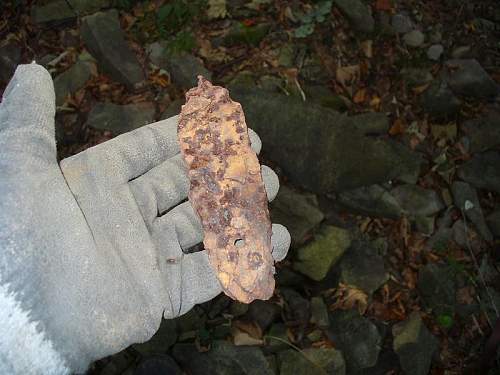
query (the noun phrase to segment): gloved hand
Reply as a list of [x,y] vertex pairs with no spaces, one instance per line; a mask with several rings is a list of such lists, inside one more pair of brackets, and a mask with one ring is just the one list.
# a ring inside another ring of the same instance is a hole
[[[202,241],[201,225],[189,202],[184,202],[187,196],[188,182],[176,137],[177,117],[146,126],[108,141],[62,161],[60,168],[57,163],[54,131],[55,99],[51,77],[45,69],[35,64],[19,66],[5,92],[0,108],[0,289],[5,287],[36,326],[42,338],[48,340],[73,371],[83,371],[91,361],[119,351],[133,343],[146,341],[157,331],[162,317],[173,318],[186,312],[196,304],[209,300],[221,292],[221,288],[210,266],[205,251],[185,255],[182,250]],[[290,244],[290,236],[283,226],[273,225],[273,255],[277,261],[283,258]],[[262,172],[269,199],[273,199],[279,187],[277,175],[264,166]],[[251,132],[252,146],[257,152],[260,148],[260,139]]]

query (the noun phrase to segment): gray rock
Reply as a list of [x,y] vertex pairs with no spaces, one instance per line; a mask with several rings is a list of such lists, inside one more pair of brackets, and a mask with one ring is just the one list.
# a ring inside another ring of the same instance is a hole
[[269,326],[280,316],[281,312],[281,308],[276,304],[269,301],[255,300],[249,306],[248,312],[245,316],[245,318],[258,324],[262,331],[262,332],[266,331]]
[[448,315],[452,315],[455,310],[456,304],[455,298],[456,292],[456,286],[454,272],[449,266],[441,266],[434,263],[430,263],[420,269],[418,281],[418,288],[427,306],[432,309],[434,313],[438,316],[443,314]]
[[171,102],[161,115],[159,120],[163,120],[179,114],[183,105],[185,104],[185,100],[186,99],[182,98],[181,99],[177,99]]
[[471,58],[472,56],[472,48],[469,46],[461,46],[456,48],[452,51],[451,56],[454,59],[462,59]]
[[427,51],[427,57],[431,60],[436,61],[440,60],[441,57],[444,51],[444,47],[440,44],[435,44],[431,46],[430,46],[428,50]]
[[70,3],[65,0],[53,0],[43,5],[36,5],[32,7],[31,12],[32,18],[35,23],[41,24],[68,21],[80,16],[93,13],[101,9],[108,8],[111,4],[111,0],[72,0]]
[[266,349],[270,352],[276,352],[288,349],[290,348],[290,340],[288,336],[287,330],[287,326],[283,323],[274,323],[270,328],[265,338],[266,342]]
[[168,42],[163,40],[157,41],[146,46],[146,53],[148,56],[150,61],[158,67],[165,68],[168,61],[168,56],[167,52]]
[[189,89],[197,85],[198,80],[196,76],[201,75],[210,81],[212,79],[211,74],[203,65],[201,61],[193,55],[184,53],[169,57],[166,69],[170,72],[172,81],[181,89]]
[[283,298],[286,303],[284,307],[284,311],[286,319],[285,321],[294,321],[294,325],[296,325],[298,329],[296,332],[297,336],[296,336],[299,341],[304,329],[309,325],[311,315],[310,308],[310,302],[306,299],[299,293],[293,289],[287,288],[281,288],[280,292]]
[[256,347],[234,346],[228,342],[222,341],[214,341],[211,348],[208,352],[202,353],[198,352],[195,344],[178,344],[173,347],[172,354],[174,358],[189,374],[196,375],[216,374],[221,375],[272,375],[273,373],[269,366],[269,364],[260,349]]
[[467,229],[463,220],[457,220],[453,225],[451,229],[452,233],[452,237],[455,242],[455,243],[464,248],[466,247],[468,242],[467,237]]
[[387,281],[389,276],[385,269],[383,257],[382,258],[371,244],[366,242],[356,241],[352,245],[345,253],[339,265],[341,282],[348,285],[354,286],[362,290],[368,294],[371,294]]
[[450,87],[456,94],[479,98],[492,97],[497,95],[499,91],[499,87],[475,59],[468,59],[462,60],[456,59],[445,62],[449,71],[449,75],[447,79]]
[[328,328],[330,324],[329,322],[328,309],[322,297],[312,297],[311,300],[311,322],[320,328]]
[[306,235],[324,219],[323,213],[319,210],[317,198],[314,194],[306,193],[299,193],[286,186],[282,185],[275,199],[270,206],[270,210],[272,221],[286,226],[291,235],[293,246],[300,245],[304,242]]
[[410,18],[410,17],[404,14],[395,14],[394,16],[393,14],[391,21],[391,25],[393,29],[396,33],[403,34],[405,34],[411,31],[414,27],[413,23]]
[[391,193],[402,208],[405,214],[412,217],[423,216],[429,216],[434,215],[444,208],[444,204],[438,194],[433,190],[428,190],[416,185],[407,184],[403,185],[400,185],[392,189]]
[[294,269],[306,275],[312,279],[317,281],[321,280],[325,277],[332,266],[339,260],[351,243],[351,238],[350,233],[346,230],[341,228],[330,226],[324,226],[320,232],[315,236],[314,240],[303,247],[298,249],[296,256],[297,260],[293,264]]
[[419,155],[399,143],[388,140],[365,136],[352,126],[353,119],[313,103],[305,103],[299,99],[255,89],[233,88],[230,93],[233,99],[242,104],[247,122],[262,138],[264,152],[282,168],[291,181],[316,193],[347,190],[392,180],[408,174],[419,173],[422,160]]
[[75,64],[65,71],[54,78],[54,86],[56,97],[56,105],[61,106],[65,101],[68,95],[71,95],[84,86],[87,81],[91,78],[92,71],[92,67],[90,63],[85,61],[77,60]]
[[380,185],[373,185],[343,192],[337,194],[337,201],[346,208],[358,213],[370,216],[374,216],[395,219],[397,219],[402,216],[403,211],[397,200],[393,197],[389,191]]
[[259,78],[259,86],[264,90],[272,92],[277,92],[282,85],[282,79],[276,76],[270,75],[265,75]]
[[149,103],[143,103],[124,105],[119,105],[107,102],[102,103],[97,103],[91,110],[88,116],[87,124],[95,129],[104,130],[108,130],[112,132],[116,135],[121,134],[151,123],[154,119],[155,110],[153,104]]
[[417,30],[412,30],[404,35],[403,38],[403,42],[404,40],[405,44],[411,47],[419,47],[423,44],[425,40],[425,36],[421,31]]
[[83,18],[81,28],[81,36],[91,54],[96,58],[99,67],[114,79],[126,85],[130,88],[134,88],[144,81],[144,74],[137,58],[128,45],[125,39],[125,35],[120,26],[118,14],[115,10],[105,12],[99,12]]
[[6,83],[9,82],[13,75],[17,66],[21,61],[21,46],[15,43],[8,43],[0,48],[0,82]]
[[500,237],[500,210],[497,210],[492,213],[486,218],[487,223],[491,231],[496,238]]
[[389,119],[384,113],[376,112],[369,112],[350,117],[348,118],[352,121],[353,127],[359,130],[360,133],[364,135],[376,135],[385,134],[389,131],[390,125]]
[[374,366],[377,362],[378,356],[380,351],[382,338],[375,325],[369,320],[363,317],[355,310],[344,311],[338,310],[331,313],[330,317],[331,327],[328,332],[329,337],[336,344],[336,348],[342,351],[347,367],[349,373],[355,373],[360,370]]
[[426,375],[429,371],[433,355],[437,350],[439,346],[439,341],[427,330],[418,312],[413,312],[406,321],[396,324],[393,328],[393,335],[394,339],[393,344],[394,351],[399,355],[401,366],[407,375]]
[[409,85],[413,86],[417,86],[426,84],[432,82],[434,78],[428,69],[422,68],[404,68],[401,72],[402,76]]
[[354,30],[366,33],[370,33],[373,32],[375,23],[370,8],[363,3],[362,1],[358,0],[334,0],[333,2],[336,7],[338,7],[350,22]]
[[[139,363],[132,375],[157,375],[161,374],[176,375],[182,375],[183,373],[175,361],[169,356],[166,355],[154,356],[143,361]],[[125,374],[129,372],[124,372]],[[100,374],[103,375],[103,373]]]
[[[280,365],[280,375],[344,375],[346,372],[344,359],[341,352],[332,348],[310,348],[308,349],[303,349],[301,353],[291,349],[279,353],[278,358]],[[308,358],[307,360],[304,356]],[[315,364],[314,366],[311,362]]]
[[435,221],[435,217],[433,216],[418,216],[413,219],[415,224],[416,230],[426,236],[430,236],[434,233]]
[[444,117],[456,114],[460,108],[461,102],[454,94],[445,81],[437,78],[422,95],[422,105],[425,111],[434,116],[439,117]]
[[143,343],[133,345],[133,348],[144,356],[156,354],[165,354],[170,347],[176,343],[177,337],[176,327],[177,327],[175,320],[170,320],[163,319],[158,330],[149,340]]
[[[464,211],[466,216],[474,225],[483,238],[487,241],[492,241],[493,237],[486,224],[486,222],[482,211],[477,193],[468,183],[456,181],[452,185],[452,192],[455,206]],[[469,206],[471,202],[473,206]]]
[[470,151],[473,153],[482,152],[494,147],[500,145],[500,114],[498,113],[491,112],[479,118],[464,122],[461,127],[462,132],[469,138]]
[[463,164],[457,171],[457,174],[459,178],[469,183],[477,188],[498,192],[500,193],[500,153],[496,151],[485,151],[487,152],[475,154],[472,159]]

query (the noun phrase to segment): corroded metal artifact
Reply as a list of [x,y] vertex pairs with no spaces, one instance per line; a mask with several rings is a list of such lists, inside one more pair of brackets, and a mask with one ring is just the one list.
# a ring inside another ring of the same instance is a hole
[[272,296],[274,288],[274,263],[271,253],[271,225],[266,194],[261,174],[260,164],[255,153],[251,148],[248,132],[241,105],[231,100],[228,91],[224,88],[213,85],[207,80],[199,75],[198,86],[186,92],[186,103],[182,108],[178,125],[178,136],[181,147],[181,152],[188,167],[188,174],[190,182],[189,200],[201,220],[204,231],[204,245],[209,257],[210,262],[226,294],[234,299],[247,303],[255,299],[268,299]]

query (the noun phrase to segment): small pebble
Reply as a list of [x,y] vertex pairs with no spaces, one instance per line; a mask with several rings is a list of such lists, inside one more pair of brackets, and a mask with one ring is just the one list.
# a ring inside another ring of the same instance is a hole
[[440,44],[435,44],[431,46],[430,46],[427,52],[427,55],[430,60],[437,61],[440,59],[444,51],[444,47]]

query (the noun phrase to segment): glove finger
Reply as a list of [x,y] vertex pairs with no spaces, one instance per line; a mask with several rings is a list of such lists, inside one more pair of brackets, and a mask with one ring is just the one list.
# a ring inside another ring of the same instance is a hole
[[182,303],[180,309],[180,314],[187,312],[196,304],[202,303],[210,300],[217,296],[222,290],[219,282],[208,260],[208,255],[206,251],[201,251],[196,253],[188,254],[183,257],[182,270]]
[[95,156],[103,164],[103,168],[113,171],[113,176],[118,179],[119,183],[130,181],[142,175],[156,166],[164,162],[175,155],[179,152],[179,145],[177,139],[177,122],[178,116],[173,117],[151,124],[142,127],[114,138],[89,149]]
[[[129,183],[131,190],[145,220],[149,225],[158,217],[158,213],[162,214],[174,207],[187,198],[189,187],[189,181],[186,174],[186,167],[180,154],[178,154],[151,170],[147,173],[133,180]],[[274,199],[279,189],[279,181],[278,177],[273,170],[266,166],[262,166],[261,171],[268,199],[270,202]]]
[[[3,100],[0,106],[0,148],[4,154],[13,156],[2,158],[8,160],[11,165],[17,166],[17,160],[22,158],[22,163],[26,168],[26,161],[33,160],[28,156],[36,156],[36,162],[54,162],[56,157],[56,151],[54,131],[55,101],[54,89],[51,77],[47,70],[39,65],[34,63],[18,66],[13,77],[4,91]],[[43,166],[36,164],[37,172]]]
[[[203,241],[203,229],[200,221],[189,202],[184,202],[174,208],[166,214],[159,218],[155,222],[154,228],[158,230],[166,230],[169,226],[174,225],[178,240],[182,249],[187,249]],[[290,245],[290,235],[284,226],[277,224],[272,224],[272,231],[271,242],[273,249],[273,256],[277,262],[284,258]]]

